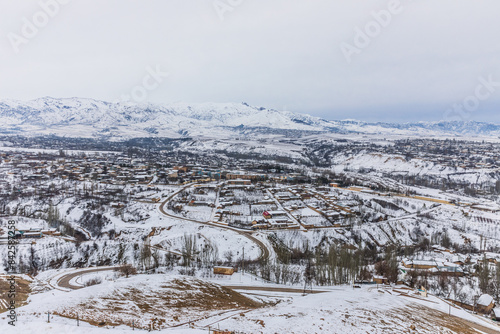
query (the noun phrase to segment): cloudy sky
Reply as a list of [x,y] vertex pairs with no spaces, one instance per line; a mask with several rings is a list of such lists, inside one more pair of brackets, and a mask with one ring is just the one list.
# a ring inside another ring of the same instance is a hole
[[337,0],[27,0],[3,0],[0,7],[0,98],[27,100],[43,96],[62,97],[88,97],[111,101],[127,99],[139,102],[167,103],[178,102],[245,102],[249,104],[312,114],[329,119],[355,118],[370,121],[406,121],[450,119],[500,121],[500,45],[498,37],[500,30],[500,1],[496,0],[419,0],[359,1]]

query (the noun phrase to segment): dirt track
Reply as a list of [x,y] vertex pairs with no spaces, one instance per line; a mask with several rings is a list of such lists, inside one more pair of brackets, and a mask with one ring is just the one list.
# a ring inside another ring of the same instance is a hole
[[459,322],[463,323],[472,328],[479,331],[479,333],[495,334],[499,334],[500,332],[500,326],[498,331],[482,326],[473,322],[468,321],[463,319],[457,318],[457,322]]

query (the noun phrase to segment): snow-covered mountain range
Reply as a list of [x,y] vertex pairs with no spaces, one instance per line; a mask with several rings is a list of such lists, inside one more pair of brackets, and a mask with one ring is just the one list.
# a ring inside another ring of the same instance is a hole
[[193,137],[236,136],[242,132],[257,131],[271,134],[279,130],[310,132],[323,132],[377,134],[386,135],[461,136],[491,136],[498,137],[500,133],[500,125],[470,121],[466,122],[424,122],[399,124],[395,123],[369,123],[353,120],[331,121],[310,115],[251,106],[245,103],[220,103],[156,105],[150,104],[114,103],[82,98],[72,98],[58,99],[46,97],[24,102],[11,100],[0,100],[0,134],[41,135],[53,134],[59,136],[82,137],[128,138],[139,137]]

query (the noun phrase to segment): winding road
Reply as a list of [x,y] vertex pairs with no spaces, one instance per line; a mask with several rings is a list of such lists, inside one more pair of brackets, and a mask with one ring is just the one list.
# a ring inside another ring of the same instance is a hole
[[[57,280],[57,286],[63,288],[71,290],[76,290],[84,288],[84,286],[71,284],[71,280],[78,276],[98,272],[115,270],[117,267],[96,267],[94,268],[87,268],[78,270],[78,271],[69,273],[62,276]],[[224,285],[224,287],[234,290],[253,291],[281,292],[288,293],[303,293],[305,289],[301,288],[284,287],[274,286],[260,286],[238,285]],[[316,290],[309,292],[314,294],[318,293],[324,293],[330,291]]]
[[[159,211],[164,215],[172,218],[220,228],[233,231],[245,237],[257,245],[260,249],[259,260],[268,260],[270,256],[270,252],[267,246],[261,241],[251,235],[251,232],[242,231],[231,227],[218,225],[214,223],[201,221],[173,215],[165,211],[164,206],[180,192],[194,185],[193,183],[180,189],[167,197],[167,199],[160,204]],[[83,288],[82,286],[71,284],[71,280],[80,275],[104,271],[115,270],[111,267],[106,267],[104,268],[99,267],[95,268],[90,268],[84,269],[61,276],[57,281],[57,286],[71,290],[75,290]],[[153,245],[150,247],[156,249],[163,251],[169,251]],[[177,254],[177,252],[171,252]]]
[[78,276],[85,274],[93,273],[103,271],[108,271],[116,269],[112,267],[106,267],[104,268],[93,268],[85,269],[75,272],[67,274],[62,276],[58,279],[57,284],[60,287],[69,289],[74,290],[83,288],[85,286],[74,285],[70,283],[72,279]]
[[261,253],[259,256],[259,260],[268,260],[270,256],[270,252],[267,246],[261,241],[251,235],[251,232],[247,232],[236,229],[228,226],[224,226],[210,222],[200,221],[193,219],[173,215],[165,211],[164,206],[170,201],[179,193],[184,190],[192,186],[193,184],[187,185],[189,186],[184,187],[170,195],[166,200],[161,203],[159,207],[159,211],[166,216],[173,218],[205,225],[212,226],[224,229],[231,230],[245,237],[257,245],[260,249]]

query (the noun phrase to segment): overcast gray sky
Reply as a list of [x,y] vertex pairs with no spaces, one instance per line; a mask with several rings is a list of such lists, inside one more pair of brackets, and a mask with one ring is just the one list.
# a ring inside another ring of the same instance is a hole
[[[86,97],[115,101],[143,87],[141,100],[155,103],[186,102],[245,102],[254,105],[307,113],[330,119],[354,118],[371,121],[406,121],[451,119],[500,121],[500,45],[498,36],[500,31],[500,1],[496,0],[421,0],[359,1],[337,0],[42,0],[3,0],[0,5],[0,98],[29,99],[46,96],[59,97]],[[148,76],[150,71],[158,68],[170,74],[156,81]]]

